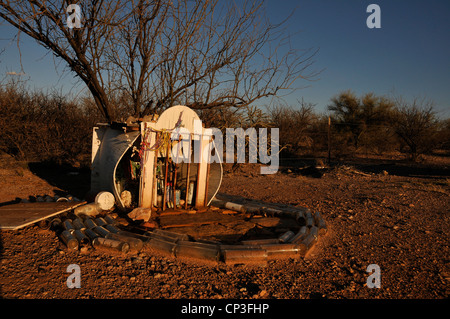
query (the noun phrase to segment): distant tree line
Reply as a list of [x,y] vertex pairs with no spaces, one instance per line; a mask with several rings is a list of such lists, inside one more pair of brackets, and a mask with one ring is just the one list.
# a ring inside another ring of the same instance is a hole
[[[316,156],[318,152],[324,152],[330,145],[332,153],[335,157],[342,157],[351,156],[359,153],[372,154],[380,154],[397,151],[407,155],[410,160],[417,161],[422,154],[428,154],[435,150],[450,150],[450,119],[440,119],[431,100],[415,98],[411,102],[401,98],[389,98],[372,93],[368,93],[358,97],[351,91],[344,91],[332,98],[328,107],[328,114],[317,114],[314,110],[314,105],[302,102],[296,107],[278,107],[271,110],[270,115],[274,126],[280,128],[280,143],[287,145],[286,153],[291,156],[310,154]],[[331,124],[328,129],[329,120]]]
[[90,160],[92,133],[92,127],[97,122],[101,122],[101,116],[91,100],[87,98],[80,99],[75,102],[67,98],[60,92],[56,91],[48,92],[28,90],[23,83],[10,82],[0,86],[0,152],[5,152],[22,161],[47,162],[76,165],[89,164]]
[[[450,151],[450,119],[439,119],[432,102],[425,99],[415,99],[409,102],[404,99],[390,99],[370,92],[359,97],[350,91],[344,91],[329,100],[328,113],[318,113],[315,109],[315,105],[301,100],[294,106],[279,105],[264,109],[252,106],[234,108],[227,106],[197,111],[206,127],[214,127],[222,129],[237,127],[246,128],[274,127],[279,128],[281,157],[326,157],[330,147],[332,159],[351,157],[357,154],[374,154],[381,155],[394,152],[401,152],[415,162],[422,155],[438,150]],[[92,136],[92,126],[105,120],[92,98],[88,97],[70,98],[57,91],[46,92],[29,90],[25,85],[13,81],[0,86],[0,151],[8,153],[23,161],[44,161],[89,166]],[[118,107],[123,121],[134,112],[133,108]],[[125,96],[116,96],[114,100],[116,105],[126,105]]]

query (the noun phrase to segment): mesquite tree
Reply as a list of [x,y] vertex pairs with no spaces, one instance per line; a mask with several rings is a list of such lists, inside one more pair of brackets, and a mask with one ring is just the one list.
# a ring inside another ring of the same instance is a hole
[[69,69],[87,86],[104,117],[110,121],[117,120],[117,106],[113,99],[114,96],[125,96],[131,106],[133,115],[137,117],[162,110],[178,103],[197,109],[209,109],[217,107],[245,107],[265,97],[278,97],[283,90],[286,94],[298,88],[297,79],[310,79],[315,75],[310,69],[315,50],[295,50],[291,48],[282,23],[275,25],[270,23],[264,13],[264,3],[260,1],[221,2],[209,0],[192,1],[188,0],[99,0],[81,1],[47,0],[0,0],[0,18],[35,40],[65,62]]

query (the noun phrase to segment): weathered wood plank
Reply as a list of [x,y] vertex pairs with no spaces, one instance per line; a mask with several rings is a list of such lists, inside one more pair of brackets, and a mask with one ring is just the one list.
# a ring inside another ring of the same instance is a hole
[[0,229],[7,230],[16,230],[48,218],[70,210],[86,203],[87,202],[37,202],[35,203],[19,203],[2,206],[0,208]]

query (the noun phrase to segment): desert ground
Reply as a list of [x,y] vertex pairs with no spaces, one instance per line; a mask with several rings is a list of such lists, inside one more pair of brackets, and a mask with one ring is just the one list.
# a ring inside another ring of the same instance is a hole
[[[126,299],[162,298],[167,299],[327,299],[445,299],[449,298],[450,264],[449,238],[450,222],[450,162],[448,157],[443,157],[437,162],[415,164],[386,160],[366,160],[364,164],[348,163],[337,163],[319,170],[311,167],[309,162],[300,160],[285,161],[276,175],[261,175],[257,164],[226,167],[220,192],[266,201],[305,207],[321,212],[329,230],[304,257],[270,261],[263,265],[245,265],[209,264],[201,261],[181,259],[150,251],[123,255],[105,254],[95,250],[69,251],[52,230],[43,229],[33,225],[14,231],[3,230],[0,234],[1,245],[0,266],[0,294],[2,298],[13,299],[55,298],[62,299],[92,298],[99,299],[121,298]],[[0,170],[0,203],[5,204],[28,196],[64,194],[70,193],[81,198],[89,188],[89,170],[62,167],[54,168],[43,165],[21,165],[12,161],[3,161]],[[69,264],[79,264],[81,272],[81,288],[69,289],[66,283],[68,277],[67,268]],[[369,288],[367,268],[371,263],[380,266],[381,288]]]

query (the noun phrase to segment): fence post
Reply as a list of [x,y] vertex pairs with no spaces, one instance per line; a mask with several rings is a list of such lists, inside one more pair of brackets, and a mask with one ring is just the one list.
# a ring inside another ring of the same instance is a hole
[[328,120],[328,164],[330,164],[331,160],[331,119],[329,115]]

